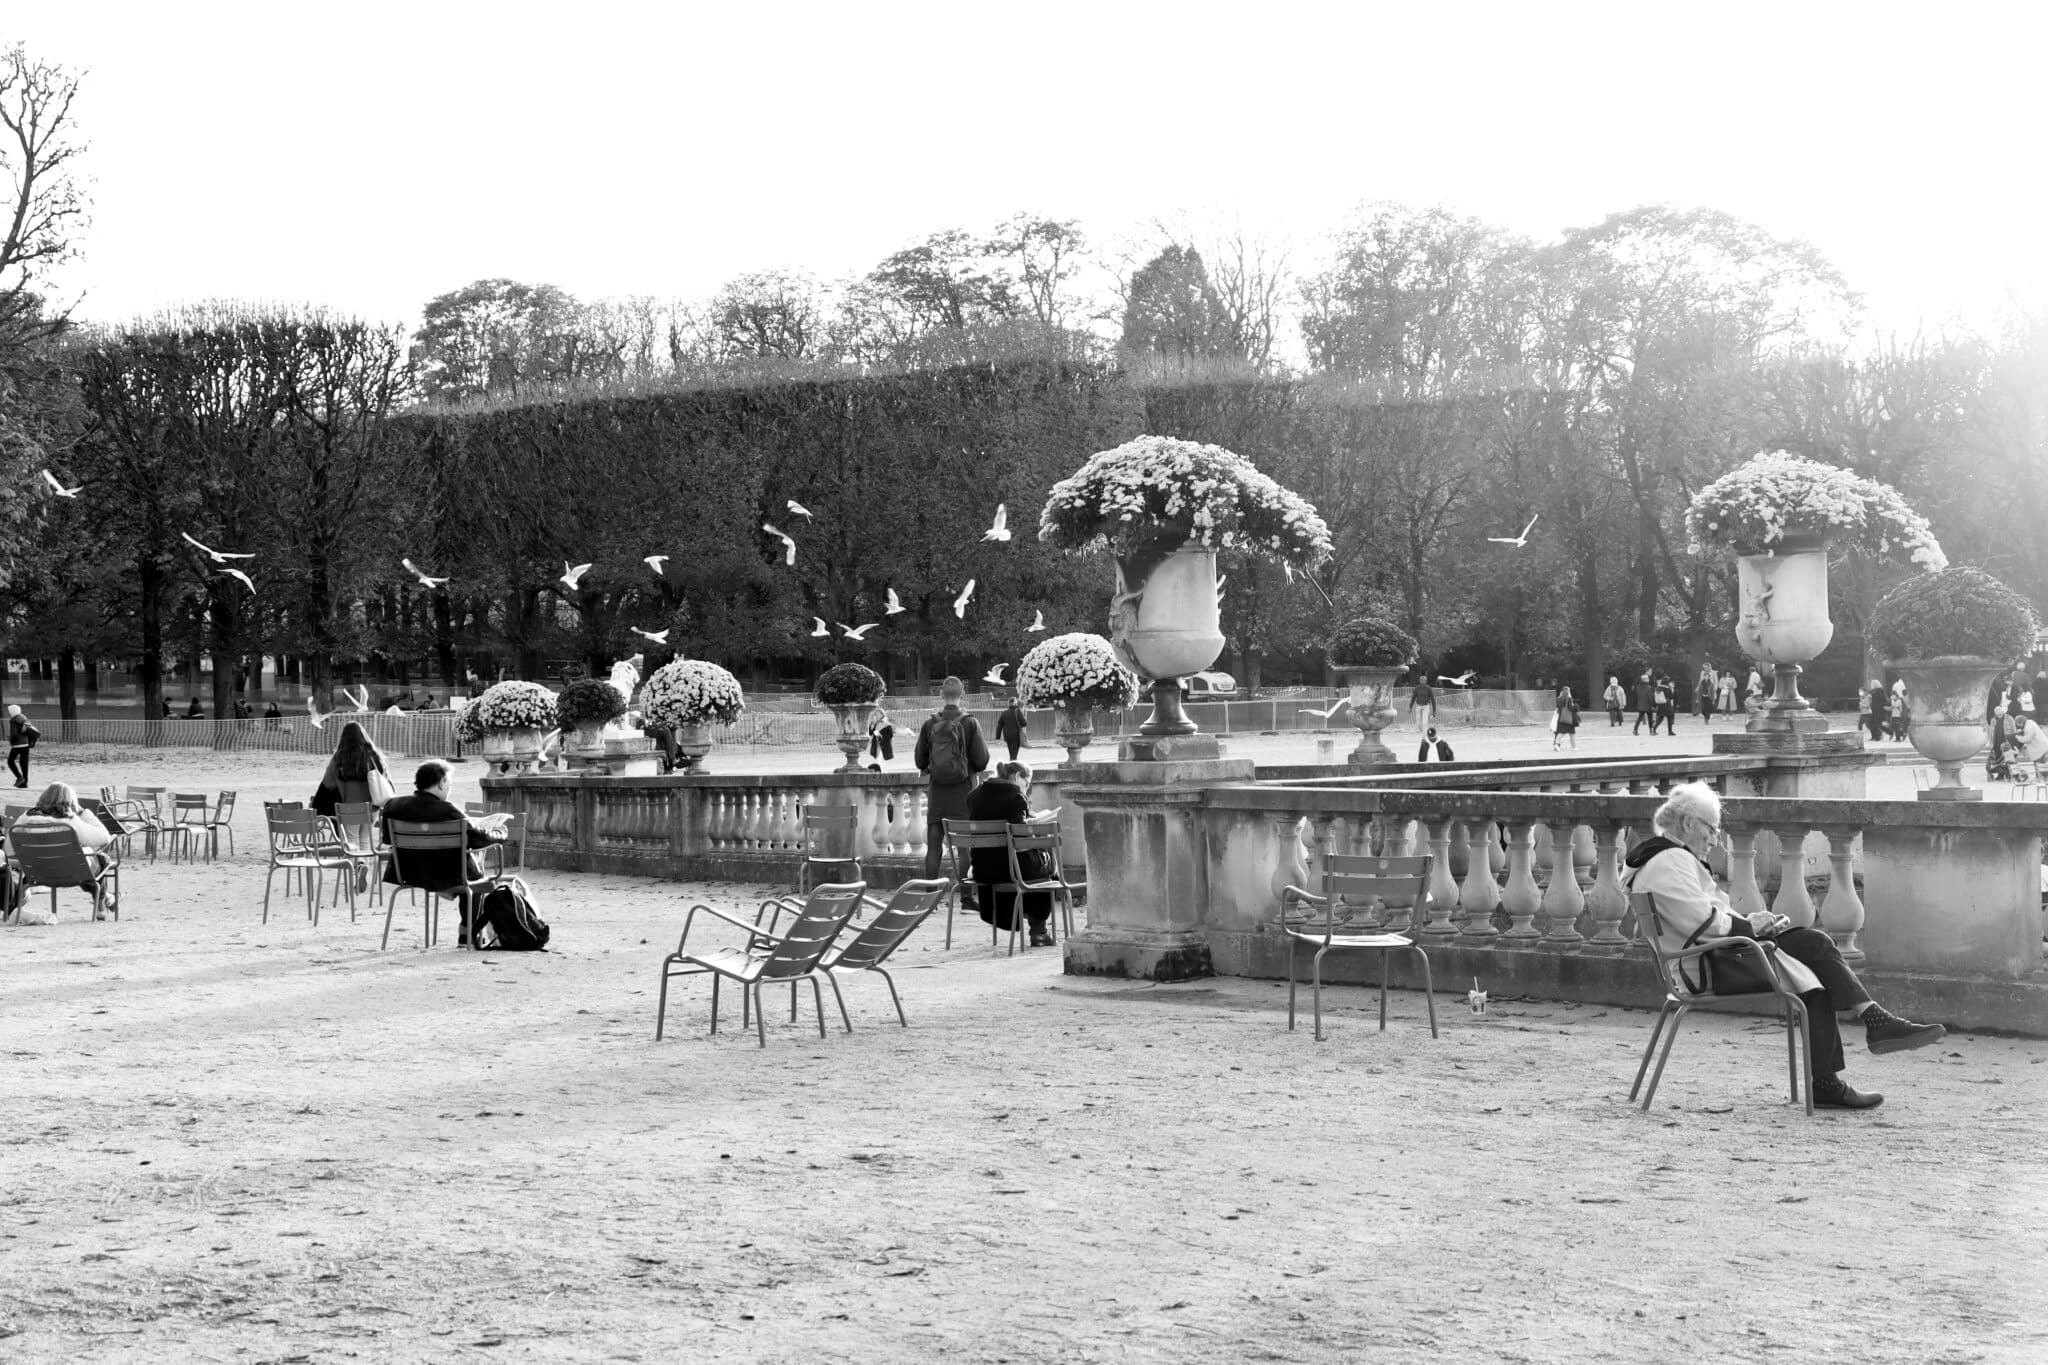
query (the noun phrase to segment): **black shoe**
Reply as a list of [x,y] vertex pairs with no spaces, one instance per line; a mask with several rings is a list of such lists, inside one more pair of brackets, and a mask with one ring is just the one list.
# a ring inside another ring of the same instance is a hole
[[1937,1043],[1945,1037],[1946,1027],[1936,1024],[1917,1024],[1891,1014],[1880,1006],[1874,1005],[1863,1014],[1869,1052],[1879,1055],[1911,1050]]
[[1813,1097],[1815,1108],[1858,1110],[1873,1109],[1881,1105],[1884,1097],[1879,1093],[1857,1091],[1836,1077],[1815,1082]]
[[1035,933],[1030,936],[1029,947],[1050,947],[1055,946],[1055,939],[1049,934],[1041,934]]

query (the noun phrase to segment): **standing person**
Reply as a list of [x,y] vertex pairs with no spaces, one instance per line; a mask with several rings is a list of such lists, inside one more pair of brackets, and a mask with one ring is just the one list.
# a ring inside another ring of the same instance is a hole
[[1906,739],[1908,720],[1908,698],[1903,676],[1894,682],[1891,691],[1890,727],[1893,740],[1902,740]]
[[282,730],[282,714],[276,701],[273,699],[266,702],[264,712],[265,729],[273,731]]
[[1640,734],[1643,723],[1647,720],[1651,721],[1651,734],[1656,734],[1654,715],[1654,690],[1651,672],[1646,669],[1634,685],[1632,697],[1633,721],[1632,734]]
[[1715,712],[1716,673],[1710,660],[1703,662],[1695,684],[1695,707],[1704,723],[1710,723]]
[[1019,699],[1014,696],[999,717],[995,726],[997,738],[1007,746],[1009,760],[1015,761],[1025,737],[1026,718]]
[[1664,726],[1667,734],[1675,735],[1676,687],[1669,675],[1659,674],[1653,693],[1655,709],[1651,730],[1653,736],[1657,731],[1657,725],[1660,721]]
[[1890,695],[1879,679],[1870,679],[1866,696],[1867,722],[1870,738],[1874,741],[1885,738],[1889,723]]
[[1747,711],[1753,715],[1761,709],[1764,698],[1764,683],[1758,666],[1753,664],[1748,675],[1744,704]]
[[390,781],[390,770],[382,754],[359,722],[349,721],[343,727],[309,806],[322,815],[333,816],[339,803],[366,803],[372,800],[369,774],[373,769]]
[[947,676],[941,685],[942,709],[923,722],[914,749],[915,769],[928,777],[927,838],[924,871],[925,878],[939,877],[946,846],[944,820],[970,818],[969,801],[981,773],[988,767],[990,755],[976,719],[962,710],[966,687],[957,676]]
[[1579,723],[1580,713],[1572,688],[1568,682],[1559,687],[1555,701],[1553,728],[1553,750],[1558,749],[1560,737],[1570,737],[1572,750],[1576,748],[1576,730]]
[[1724,669],[1719,676],[1717,688],[1717,709],[1724,714],[1731,713],[1737,709],[1737,698],[1738,688],[1736,678],[1732,671]]
[[1623,722],[1623,713],[1627,700],[1626,694],[1619,682],[1617,676],[1610,675],[1602,696],[1610,721],[1610,728],[1618,728]]
[[871,718],[869,726],[869,752],[871,758],[877,760],[873,770],[880,771],[880,763],[893,760],[893,744],[894,728],[893,721],[885,710],[878,706],[875,715]]
[[[968,801],[968,818],[1013,824],[1042,823],[1058,818],[1052,813],[1033,814],[1028,808],[1028,792],[1034,775],[1029,766],[1016,760],[998,763],[994,777],[974,790]],[[972,877],[976,884],[979,917],[1001,930],[1011,930],[1016,910],[1017,892],[996,892],[995,887],[1011,882],[1008,851],[1002,848],[977,848],[970,853]],[[1025,893],[1022,909],[1032,947],[1047,947],[1055,945],[1049,929],[1053,897],[1047,892]],[[1019,870],[1027,880],[1049,875],[1052,871],[1044,851],[1033,850],[1019,853]]]
[[1432,726],[1424,735],[1419,745],[1416,762],[1423,763],[1429,760],[1433,748],[1439,761],[1448,762],[1454,761],[1454,752],[1448,742],[1438,737],[1438,731]]
[[1409,705],[1411,716],[1415,721],[1418,733],[1425,733],[1435,726],[1437,710],[1435,692],[1424,673],[1418,673],[1416,685],[1412,691]]
[[39,731],[25,715],[19,705],[10,704],[7,708],[9,754],[7,764],[9,772],[15,775],[15,788],[27,788],[29,781],[30,751],[39,737]]

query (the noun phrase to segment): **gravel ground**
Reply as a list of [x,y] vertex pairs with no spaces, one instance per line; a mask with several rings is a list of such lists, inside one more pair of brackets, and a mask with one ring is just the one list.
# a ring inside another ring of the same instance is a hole
[[[261,926],[260,796],[303,795],[306,766],[159,757],[154,775],[243,792],[239,856],[131,870],[119,923],[90,923],[71,892],[55,926],[0,930],[0,1143],[0,1360],[552,1360],[1347,1361],[2027,1361],[2048,1358],[2038,1270],[2048,1259],[2048,1182],[2040,1156],[2048,1044],[1968,1035],[1902,1058],[1851,1057],[1850,1079],[1891,1095],[1881,1111],[1810,1118],[1784,1102],[1780,1037],[1755,1020],[1690,1020],[1650,1116],[1624,1100],[1650,1016],[1600,1007],[1498,1000],[1482,1020],[1441,996],[1442,1038],[1431,1040],[1419,994],[1398,994],[1384,1034],[1367,991],[1337,990],[1329,1042],[1285,1029],[1285,987],[1233,979],[1164,986],[1063,978],[1054,952],[999,956],[971,932],[944,951],[936,924],[905,946],[898,975],[912,1027],[897,1026],[880,981],[847,984],[856,1032],[791,1022],[777,997],[763,1050],[731,1014],[714,1038],[701,983],[678,988],[665,1041],[652,1040],[656,971],[693,900],[739,908],[763,889],[544,873],[532,877],[556,950],[524,956],[418,949],[418,914],[401,905],[390,952],[376,949],[383,915],[328,908],[317,929],[284,897]],[[57,772],[89,785],[140,775],[135,760],[54,756]]]

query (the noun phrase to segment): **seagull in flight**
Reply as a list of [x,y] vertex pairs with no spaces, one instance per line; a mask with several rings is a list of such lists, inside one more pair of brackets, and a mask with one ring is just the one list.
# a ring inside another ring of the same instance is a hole
[[1013,536],[1007,526],[1007,517],[1006,504],[999,503],[990,528],[984,532],[982,539],[986,541],[1008,542]]
[[785,544],[785,565],[790,566],[795,566],[797,551],[796,541],[770,523],[764,522],[761,529],[766,533],[778,538]]
[[632,632],[658,645],[666,645],[670,632],[669,628],[658,632],[652,632],[635,627]]
[[345,686],[339,689],[344,699],[350,702],[356,711],[365,712],[369,711],[369,691],[367,684],[363,684],[359,694]]
[[578,591],[582,577],[590,571],[593,566],[590,562],[572,566],[565,560],[563,574],[559,580],[571,591]]
[[906,610],[901,602],[895,589],[891,587],[887,591],[885,614],[890,615],[898,614]]
[[966,609],[974,594],[976,583],[974,579],[970,578],[962,591],[954,601],[953,606],[957,618],[964,619]]
[[848,639],[863,641],[867,633],[876,627],[876,623],[869,623],[856,627],[851,627],[843,623],[838,623],[840,629]]
[[1320,719],[1327,720],[1337,712],[1350,704],[1349,698],[1340,698],[1332,705],[1326,709],[1321,710],[1305,707],[1298,708],[1301,714],[1314,716]]
[[323,728],[328,715],[320,712],[313,696],[309,695],[306,700],[306,705],[311,721],[312,727],[318,730]]
[[186,542],[210,557],[214,563],[224,564],[231,560],[242,559],[252,559],[256,556],[252,553],[238,553],[217,551],[201,543],[187,533],[181,532],[181,536]]
[[1487,538],[1489,542],[1506,544],[1521,548],[1526,547],[1531,529],[1540,517],[1540,513],[1533,514],[1529,522],[1518,537],[1514,538],[1492,537]]
[[244,572],[235,568],[229,567],[221,569],[221,573],[241,581],[253,595],[256,590],[253,580]]
[[999,686],[1006,685],[1003,675],[1008,667],[1007,663],[997,663],[985,676],[983,681]]
[[1437,675],[1436,681],[1452,687],[1469,688],[1476,676],[1476,669],[1468,669],[1462,674],[1455,677]]
[[1043,632],[1046,628],[1042,608],[1035,611],[1034,619],[1031,625],[1027,627],[1027,632]]
[[814,629],[810,632],[810,636],[815,638],[828,637],[830,632],[824,620],[820,617],[814,617]]
[[809,519],[813,517],[812,513],[800,503],[794,500],[788,500],[785,505],[791,513]]
[[403,567],[417,578],[421,585],[429,589],[436,589],[450,581],[449,577],[445,576],[436,577],[428,575],[408,558],[402,558],[401,562]]
[[649,566],[651,570],[660,575],[665,575],[664,565],[671,556],[656,554],[644,557],[643,562]]
[[42,469],[41,476],[56,496],[68,499],[77,497],[82,490],[82,486],[67,489],[58,480],[50,470]]

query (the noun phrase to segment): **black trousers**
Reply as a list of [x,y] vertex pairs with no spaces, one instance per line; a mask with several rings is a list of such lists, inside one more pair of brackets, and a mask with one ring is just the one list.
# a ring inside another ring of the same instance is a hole
[[1651,721],[1651,733],[1656,734],[1656,721],[1652,712],[1644,709],[1639,708],[1634,711],[1634,724],[1632,728],[1632,734],[1639,734],[1643,723],[1646,719]]
[[1013,761],[1017,759],[1021,743],[1019,739],[1006,738],[1004,742],[1008,750],[1009,759]]
[[1807,1009],[1809,1054],[1816,1082],[1837,1076],[1846,1063],[1836,1013],[1860,1007],[1873,999],[1845,961],[1830,935],[1816,928],[1791,928],[1775,938],[1779,951],[1809,967],[1821,981],[1821,988],[1801,994]]
[[8,770],[15,778],[17,787],[27,787],[29,780],[30,747],[25,746],[10,747],[7,764]]

